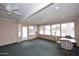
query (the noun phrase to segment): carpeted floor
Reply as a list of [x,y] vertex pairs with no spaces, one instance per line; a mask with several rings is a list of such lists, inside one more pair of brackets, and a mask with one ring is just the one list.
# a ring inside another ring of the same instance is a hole
[[56,43],[55,42],[45,41],[47,40],[35,39],[37,40],[26,41],[19,43],[5,46],[1,47],[0,48],[0,55],[5,56],[3,55],[12,56],[63,56],[67,54],[60,49],[58,49],[58,47]]

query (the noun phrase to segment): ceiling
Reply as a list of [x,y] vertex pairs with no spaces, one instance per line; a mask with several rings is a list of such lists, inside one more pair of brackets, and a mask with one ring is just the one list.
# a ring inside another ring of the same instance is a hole
[[[6,11],[0,10],[0,17],[3,18],[7,18],[19,20],[24,20],[25,19],[32,14],[44,7],[50,3],[0,3],[0,4],[5,5],[10,5],[12,9],[13,8],[17,8],[12,6],[16,6],[20,9],[16,12],[21,13],[21,15],[11,14],[7,13]],[[0,7],[1,7],[1,6],[0,5]]]
[[[32,24],[40,24],[53,23],[66,21],[69,20],[67,21],[72,20],[74,20],[78,18],[79,16],[79,4],[77,3],[56,3],[52,4],[48,3],[5,3],[10,5],[12,5],[10,6],[16,5],[20,10],[16,12],[21,13],[21,15],[12,14],[8,14],[8,13],[2,10],[0,10],[0,18],[6,18],[14,20],[14,19],[20,21],[24,21],[25,23],[29,23],[28,22]],[[50,6],[47,5],[51,4],[50,5]]]

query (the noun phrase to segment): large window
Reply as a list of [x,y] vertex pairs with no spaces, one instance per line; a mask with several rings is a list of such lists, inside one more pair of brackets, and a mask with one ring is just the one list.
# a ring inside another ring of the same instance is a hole
[[39,29],[39,34],[51,35],[52,34],[54,36],[59,36],[64,37],[68,35],[74,38],[75,38],[75,33],[74,22],[70,23],[55,24],[50,26],[51,25],[40,26]]
[[56,36],[60,36],[60,24],[54,24],[56,25],[52,25],[52,35]]
[[35,35],[37,31],[37,27],[35,26],[29,26],[29,35]]
[[39,29],[39,34],[44,34],[44,26],[40,26]]
[[63,38],[65,36],[68,35],[72,37],[75,37],[75,32],[74,27],[74,23],[63,23],[62,25],[61,23],[61,28],[62,34],[61,32]]
[[50,25],[46,25],[45,28],[45,35],[51,35],[50,29]]

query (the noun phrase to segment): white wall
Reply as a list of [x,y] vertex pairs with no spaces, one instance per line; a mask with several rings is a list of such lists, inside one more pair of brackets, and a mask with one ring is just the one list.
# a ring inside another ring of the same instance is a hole
[[[23,26],[28,26],[28,25],[21,23],[18,22],[14,20],[2,19],[0,19],[0,46],[1,46],[14,43],[19,42],[23,41],[22,40],[22,38],[18,36],[18,24],[21,24]],[[37,34],[33,35],[31,35],[26,39],[32,39],[37,37]]]
[[0,20],[0,46],[8,44],[17,42],[18,41],[17,32],[18,34],[17,28],[18,30],[16,20],[15,22],[13,21],[6,21],[2,20],[4,21]]

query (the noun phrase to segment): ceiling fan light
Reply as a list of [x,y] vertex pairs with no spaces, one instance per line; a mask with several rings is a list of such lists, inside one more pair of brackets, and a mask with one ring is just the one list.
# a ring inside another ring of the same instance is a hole
[[57,10],[61,7],[56,7],[56,11]]

